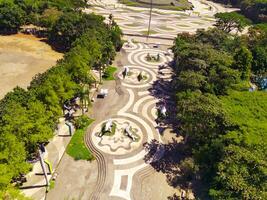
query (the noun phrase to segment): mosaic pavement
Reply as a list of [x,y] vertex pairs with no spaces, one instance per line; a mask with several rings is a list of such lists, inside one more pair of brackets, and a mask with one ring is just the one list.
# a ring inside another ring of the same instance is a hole
[[[204,0],[199,1],[197,0],[189,0],[195,8],[193,10],[183,11],[177,11],[157,9],[155,8],[153,9],[150,35],[155,36],[166,38],[174,38],[178,33],[185,32],[194,32],[198,29],[206,29],[209,27],[213,26],[215,22],[214,15],[219,12],[229,12],[235,9],[226,8],[218,4]],[[86,8],[86,12],[93,12],[105,16],[106,20],[111,13],[115,20],[121,28],[125,34],[147,35],[148,24],[149,18],[149,9],[145,8],[127,6],[123,4],[118,3],[117,0],[92,0],[88,3],[93,6],[87,9]]]
[[[105,123],[107,119],[93,126],[86,139],[87,144],[96,156],[98,163],[99,176],[98,181],[91,199],[110,199],[111,197],[129,200],[133,199],[132,188],[134,184],[139,184],[134,181],[134,176],[142,177],[142,174],[147,174],[152,168],[144,162],[144,157],[146,153],[143,147],[143,143],[148,142],[154,139],[161,141],[161,137],[158,131],[155,127],[157,127],[155,120],[157,117],[156,110],[156,104],[159,100],[154,97],[148,90],[151,88],[153,83],[158,79],[170,80],[173,71],[167,65],[172,59],[170,52],[163,51],[158,49],[152,49],[143,44],[137,44],[130,42],[129,45],[125,44],[123,48],[127,53],[127,58],[130,65],[127,66],[130,72],[124,79],[122,75],[123,67],[118,75],[122,86],[125,90],[129,99],[124,107],[117,111],[117,115],[111,117],[112,121],[117,124],[117,133],[113,136],[105,136],[99,137],[98,134]],[[122,130],[126,125],[130,125],[140,137],[140,141],[134,142],[122,134]],[[154,55],[160,54],[160,62],[147,62],[146,57],[147,53]],[[140,82],[135,78],[140,71],[148,78]],[[105,179],[113,174],[112,183],[106,183]],[[166,67],[160,71],[159,65],[165,65]]]

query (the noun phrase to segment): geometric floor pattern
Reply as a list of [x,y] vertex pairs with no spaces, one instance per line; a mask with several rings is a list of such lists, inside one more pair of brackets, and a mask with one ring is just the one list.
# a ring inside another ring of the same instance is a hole
[[[128,98],[126,105],[117,111],[117,115],[112,117],[112,121],[116,122],[117,126],[123,127],[123,123],[130,124],[133,128],[137,130],[137,134],[140,136],[140,140],[134,144],[130,144],[130,140],[117,136],[105,136],[105,142],[97,134],[107,119],[93,127],[91,132],[87,134],[87,144],[97,157],[100,173],[95,191],[92,195],[92,199],[124,199],[129,200],[133,199],[132,187],[139,184],[135,182],[134,176],[143,172],[146,173],[151,168],[144,161],[145,152],[143,148],[143,143],[148,142],[154,139],[161,141],[161,137],[156,127],[157,125],[155,121],[156,117],[156,104],[158,101],[149,91],[155,81],[159,79],[169,80],[172,75],[172,71],[167,65],[172,59],[171,53],[157,49],[150,48],[146,45],[138,43],[131,42],[126,43],[123,48],[127,53],[127,58],[130,65],[128,65],[130,75],[126,76],[124,79],[122,75],[123,67],[118,76],[121,82],[121,85],[126,91]],[[148,62],[146,58],[148,52],[151,56],[160,54],[160,61]],[[146,76],[145,80],[139,82],[135,77],[139,72],[141,72]],[[113,176],[112,181],[108,183],[106,181],[106,176]],[[159,74],[159,66],[166,65],[163,71]]]
[[[194,6],[193,10],[187,11],[177,11],[157,9],[155,8],[153,9],[150,35],[155,36],[167,38],[173,38],[179,33],[184,32],[188,32],[192,33],[199,29],[206,29],[214,24],[215,20],[214,15],[219,12],[229,12],[235,10],[231,8],[226,8],[218,4],[209,1],[203,0],[189,0],[192,4]],[[149,18],[149,9],[145,8],[127,6],[123,4],[118,3],[117,0],[92,0],[88,3],[93,6],[86,9],[86,12],[93,12],[101,15],[107,18],[111,14],[113,15],[115,20],[122,30],[124,34],[147,35],[147,30]]]

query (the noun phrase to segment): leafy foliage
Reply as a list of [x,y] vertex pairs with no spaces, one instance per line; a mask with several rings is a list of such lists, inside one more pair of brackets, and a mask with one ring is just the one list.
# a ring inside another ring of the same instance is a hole
[[230,31],[236,30],[241,33],[245,26],[246,26],[251,23],[250,22],[247,18],[242,15],[237,13],[238,12],[233,12],[229,13],[217,13],[215,16],[217,19],[216,25],[219,29],[224,31],[227,33],[232,32]]
[[23,25],[26,13],[18,6],[14,4],[7,2],[0,2],[0,26],[1,32],[14,32],[18,31],[21,25]]
[[248,18],[255,22],[265,22],[267,21],[266,18],[267,12],[266,14],[267,1],[265,0],[213,0],[213,1],[222,3],[227,4],[231,4],[240,8],[241,9],[241,13],[245,15]]
[[177,119],[179,123],[180,132],[184,135],[186,144],[194,158],[194,162],[187,161],[181,166],[185,173],[190,172],[188,176],[195,173],[192,163],[196,163],[202,176],[202,180],[209,186],[209,196],[213,199],[227,199],[231,200],[246,199],[265,199],[267,193],[266,174],[267,170],[266,149],[267,143],[266,136],[267,130],[266,93],[260,91],[248,92],[248,81],[253,74],[265,74],[265,46],[266,36],[264,31],[253,28],[250,33],[253,37],[240,36],[233,36],[219,30],[197,31],[197,35],[179,34],[176,39],[173,48],[175,60],[174,66],[176,74],[174,81],[174,86],[176,90],[177,110]]
[[[42,25],[47,31],[50,40],[60,45],[64,50],[68,50],[63,59],[58,61],[57,65],[43,73],[35,76],[27,90],[18,87],[4,97],[0,102],[0,196],[13,199],[26,199],[10,186],[12,181],[16,182],[21,176],[29,171],[30,167],[25,160],[34,155],[39,143],[47,142],[52,136],[57,123],[58,117],[62,116],[62,110],[63,104],[73,98],[79,96],[82,100],[87,95],[92,83],[95,81],[90,72],[92,68],[100,69],[106,64],[111,63],[116,54],[115,49],[119,50],[121,46],[121,31],[114,21],[110,24],[105,24],[103,17],[92,14],[85,14],[80,11],[81,6],[85,6],[86,1],[80,0],[49,0],[45,1],[37,0],[16,0],[0,1],[0,28],[6,32],[11,31],[17,31],[22,24],[31,22],[37,25]],[[74,148],[68,146],[68,151],[72,152],[80,158],[91,160],[93,157],[87,149],[83,142],[84,130],[80,129],[75,135],[72,143]],[[78,128],[83,128],[91,122],[82,118],[77,121]],[[86,92],[84,88],[89,88]],[[33,20],[33,15],[36,20]]]
[[83,115],[81,116],[75,120],[75,127],[78,129],[83,129],[87,127],[93,120],[89,119],[87,116]]
[[110,66],[106,68],[104,73],[103,76],[104,80],[115,80],[114,75],[114,74],[117,70],[117,68],[112,66]]

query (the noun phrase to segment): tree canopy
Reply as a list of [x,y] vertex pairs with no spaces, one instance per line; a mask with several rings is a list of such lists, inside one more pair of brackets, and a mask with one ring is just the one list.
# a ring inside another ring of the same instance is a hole
[[235,30],[239,32],[243,32],[242,31],[246,26],[250,24],[250,20],[249,20],[244,16],[235,12],[231,12],[229,13],[219,13],[215,14],[217,21],[215,25],[217,27],[221,30],[225,31],[226,33],[230,33],[230,32]]
[[248,199],[266,199],[267,191],[267,157],[266,150],[267,142],[266,138],[267,118],[266,105],[267,93],[262,91],[249,92],[249,82],[253,81],[252,77],[266,75],[265,62],[265,43],[266,37],[265,32],[255,30],[250,33],[253,37],[232,35],[217,29],[204,31],[200,29],[195,35],[179,34],[175,40],[173,48],[175,62],[174,67],[175,71],[174,86],[176,94],[177,116],[180,133],[184,136],[187,149],[191,149],[190,155],[199,169],[201,179],[208,187],[208,193],[211,199],[231,200]]
[[17,87],[13,91],[8,93],[0,102],[0,199],[8,197],[15,199],[26,199],[21,195],[11,186],[11,182],[19,178],[30,170],[30,165],[25,161],[35,156],[39,143],[46,143],[52,137],[59,118],[63,115],[62,110],[64,103],[75,97],[79,97],[84,98],[85,93],[95,80],[90,71],[94,68],[98,69],[112,62],[116,54],[116,50],[120,50],[122,43],[121,36],[122,32],[115,22],[106,24],[103,17],[93,14],[87,14],[80,11],[81,6],[85,6],[86,1],[80,0],[57,0],[39,1],[28,0],[24,1],[20,0],[11,0],[9,1],[0,1],[0,28],[9,31],[16,31],[25,23],[33,22],[31,16],[37,16],[35,23],[46,28],[50,41],[64,49],[65,53],[64,57],[53,67],[41,74],[36,75],[31,82],[27,90]]

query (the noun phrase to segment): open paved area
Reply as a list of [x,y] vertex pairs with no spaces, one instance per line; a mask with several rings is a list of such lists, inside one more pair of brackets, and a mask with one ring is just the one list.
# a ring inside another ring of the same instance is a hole
[[[168,38],[173,38],[179,33],[184,32],[188,32],[192,33],[199,29],[206,29],[212,26],[215,22],[214,15],[219,12],[229,12],[235,9],[226,8],[218,4],[208,1],[204,0],[200,1],[196,0],[189,0],[192,5],[194,6],[193,10],[183,11],[177,11],[165,10],[154,8],[152,14],[151,28],[150,35],[159,37]],[[93,6],[85,10],[88,12],[93,12],[104,16],[108,19],[108,15],[112,14],[115,20],[121,28],[125,34],[147,35],[148,26],[149,18],[149,8],[132,7],[121,4],[116,0],[92,0],[88,2]]]
[[[157,117],[157,107],[159,103],[168,103],[166,99],[159,99],[155,93],[161,92],[164,97],[164,89],[159,86],[154,85],[158,80],[169,81],[172,75],[172,71],[167,65],[172,59],[170,50],[157,48],[143,44],[129,42],[124,45],[122,52],[122,57],[127,58],[121,60],[120,70],[117,74],[117,80],[114,89],[110,88],[110,93],[107,99],[98,100],[94,106],[95,111],[92,113],[100,113],[95,115],[96,122],[89,129],[86,137],[86,141],[91,151],[96,155],[96,159],[98,163],[98,180],[89,199],[124,199],[128,200],[135,199],[137,200],[141,198],[141,194],[148,199],[153,199],[153,192],[160,189],[155,185],[154,189],[148,190],[148,185],[151,180],[155,176],[154,171],[144,160],[145,152],[143,145],[145,142],[149,142],[155,139],[162,142],[162,136],[157,128],[158,126],[155,121]],[[108,119],[112,119],[113,122],[117,124],[115,136],[98,136],[102,126],[106,123]],[[129,137],[120,133],[124,124],[130,125],[134,129],[139,137],[138,141],[131,140]],[[146,61],[147,53],[152,57],[160,57],[159,61]],[[124,79],[122,73],[126,66],[129,70],[128,74]],[[137,77],[140,72],[147,78],[138,81]],[[102,105],[108,106],[107,113],[102,113]],[[161,196],[166,199],[169,194],[163,192]],[[171,187],[167,185],[167,190],[172,191]]]

